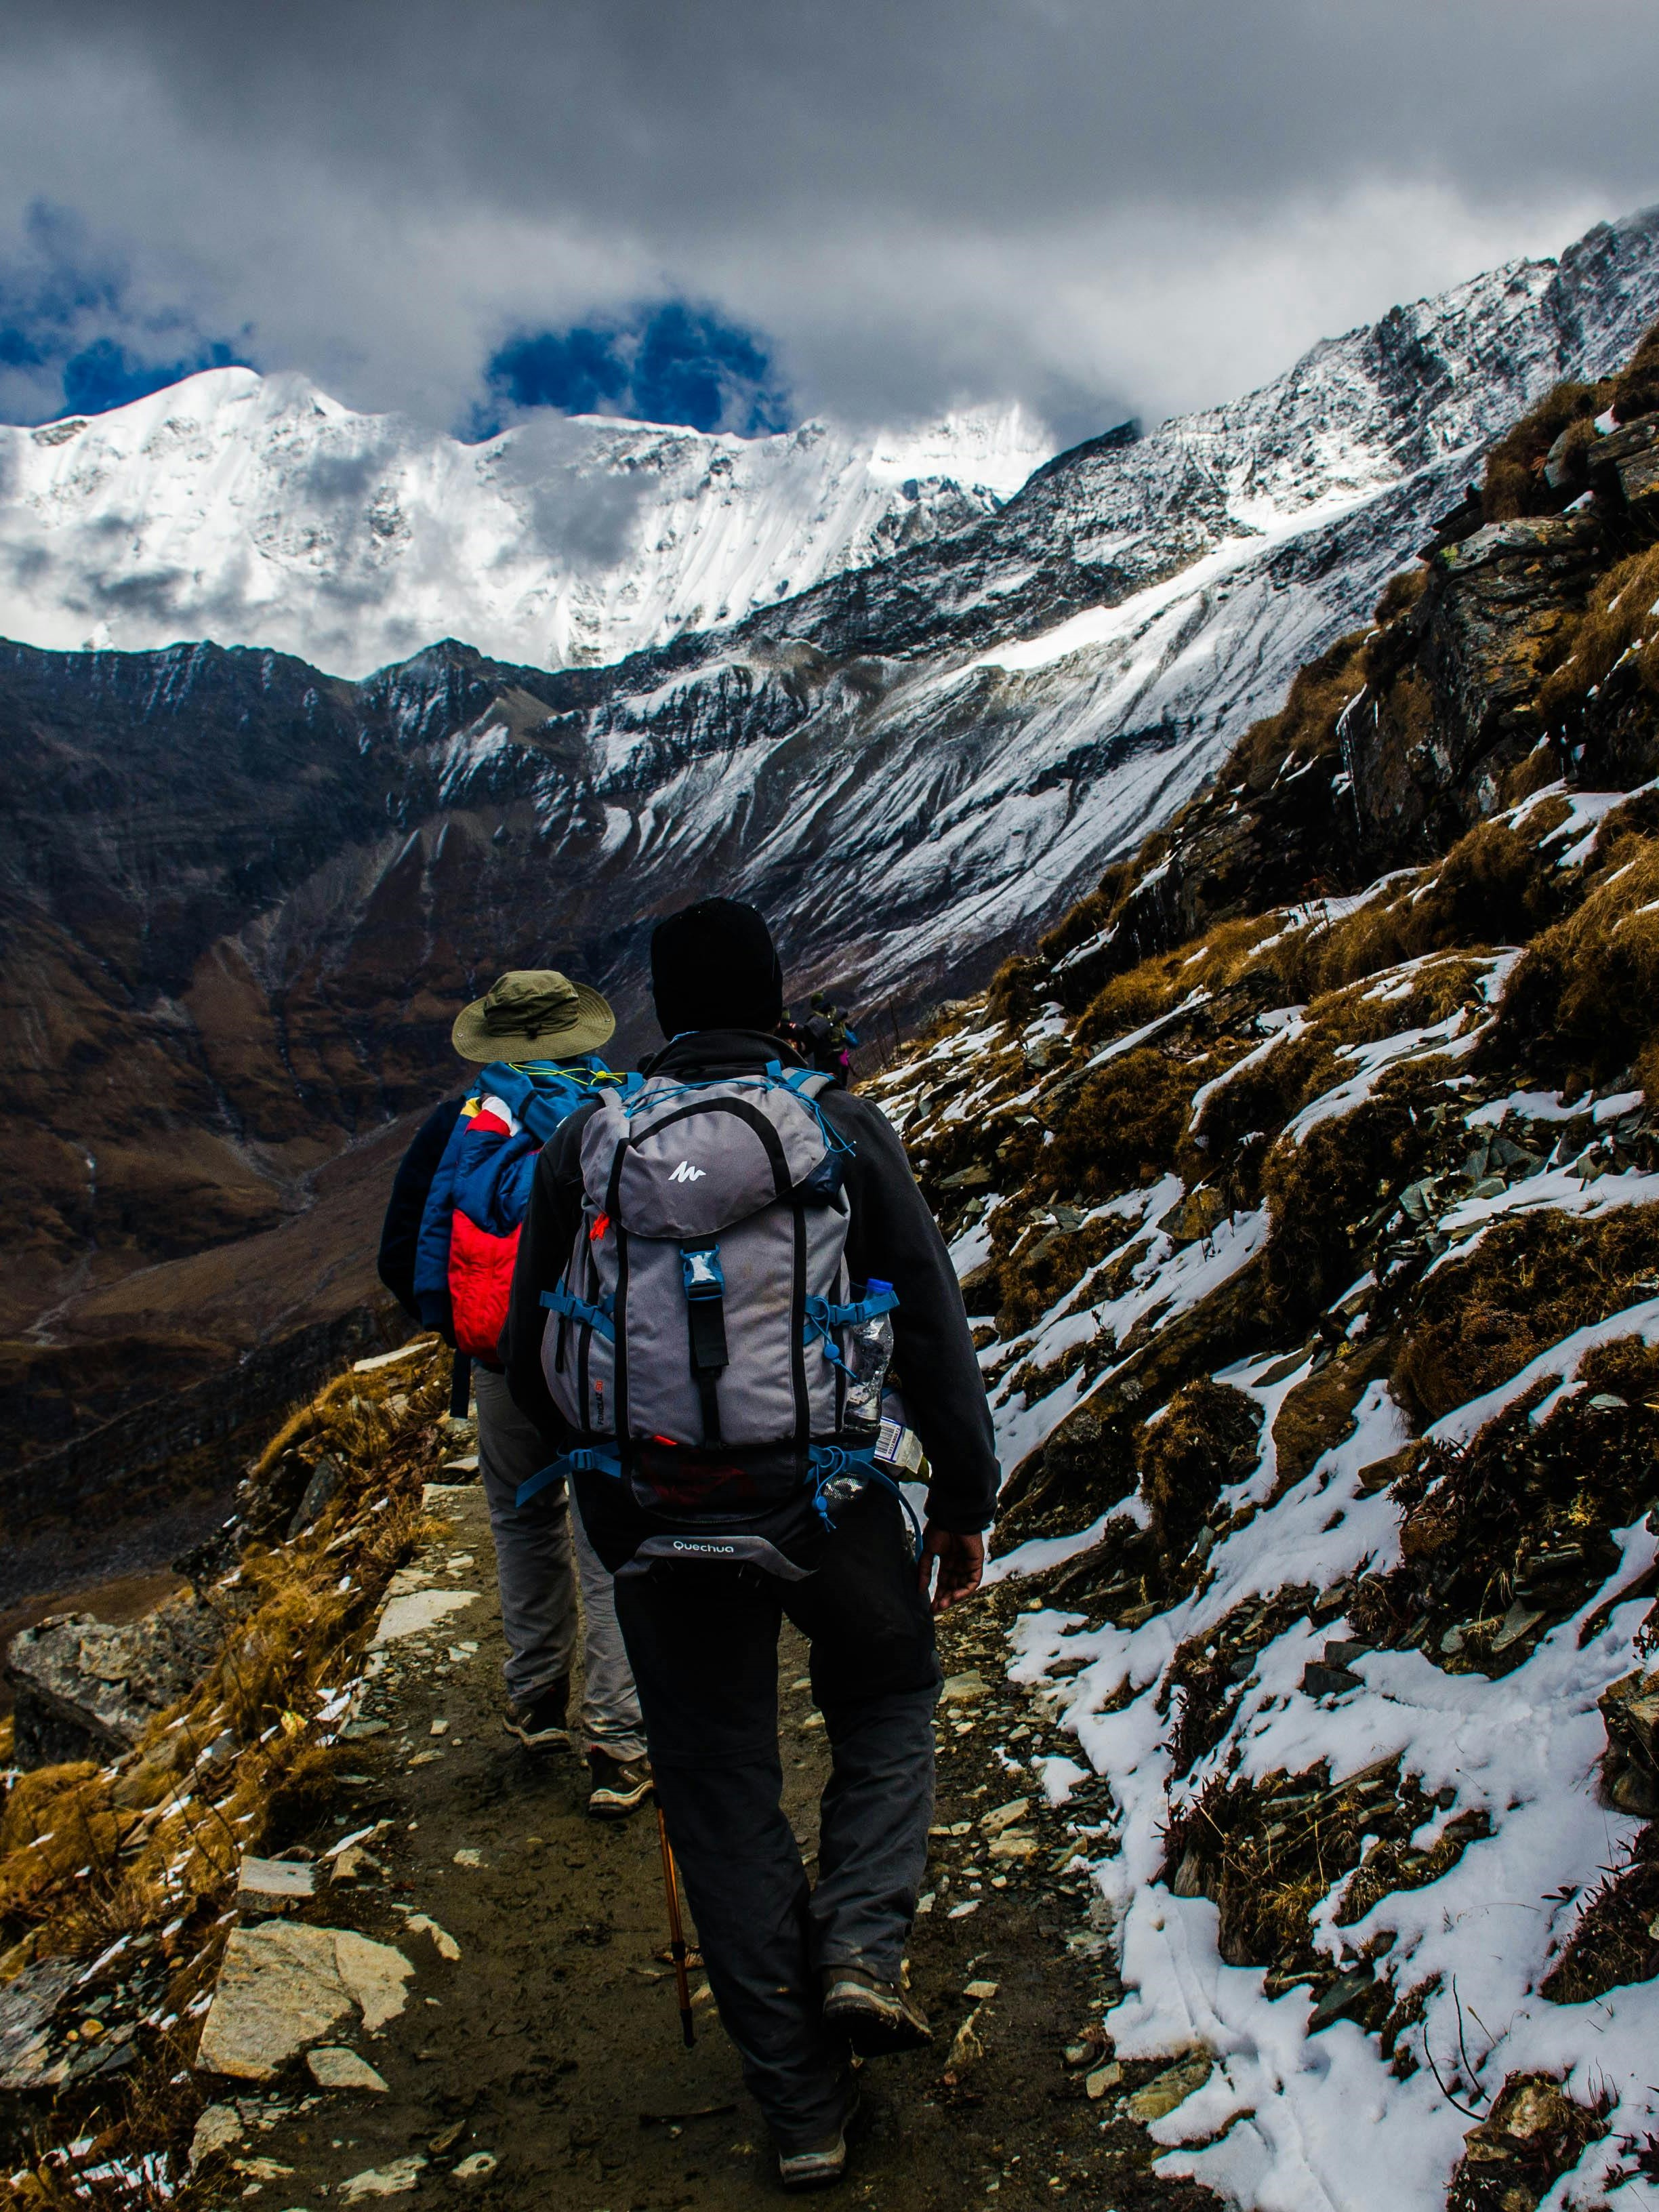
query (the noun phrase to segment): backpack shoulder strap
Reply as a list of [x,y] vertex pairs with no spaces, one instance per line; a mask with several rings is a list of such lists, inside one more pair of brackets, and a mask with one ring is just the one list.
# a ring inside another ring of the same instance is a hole
[[833,1086],[833,1079],[829,1073],[812,1069],[793,1069],[786,1071],[780,1061],[775,1060],[767,1064],[765,1073],[771,1081],[787,1089],[798,1097],[809,1099],[817,1097],[825,1090]]

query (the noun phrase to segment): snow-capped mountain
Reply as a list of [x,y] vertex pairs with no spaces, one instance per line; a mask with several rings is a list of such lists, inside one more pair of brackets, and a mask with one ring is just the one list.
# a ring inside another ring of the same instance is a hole
[[1230,405],[1174,421],[1134,445],[1104,438],[1058,457],[987,520],[841,578],[713,637],[629,663],[566,699],[556,757],[537,761],[514,719],[490,710],[445,754],[441,793],[459,807],[520,794],[569,872],[624,879],[631,897],[715,877],[787,921],[799,957],[867,993],[895,993],[980,964],[1070,899],[1196,788],[1250,720],[1276,707],[1297,666],[1368,617],[1382,584],[1426,537],[1428,519],[1478,474],[1482,448],[1560,377],[1592,377],[1626,356],[1659,309],[1659,210],[1595,229],[1559,261],[1517,262],[1316,348],[1276,382]]
[[[1306,660],[1368,620],[1380,589],[1480,468],[1482,449],[1561,376],[1594,376],[1626,356],[1659,309],[1659,211],[1596,228],[1555,263],[1518,263],[1322,346],[1262,391],[1127,444],[1107,436],[1040,465],[1004,504],[969,518],[890,486],[922,539],[878,556],[878,471],[921,464],[878,441],[831,466],[832,435],[736,447],[611,424],[549,427],[586,453],[680,453],[690,482],[729,459],[735,489],[641,507],[678,545],[651,574],[659,598],[614,613],[666,639],[611,665],[550,668],[481,654],[433,569],[432,625],[452,636],[356,683],[277,652],[196,643],[143,653],[0,648],[0,917],[20,1018],[0,1048],[1,1200],[27,1224],[30,1258],[0,1297],[13,1328],[94,1332],[111,1409],[155,1374],[150,1346],[222,1295],[171,1273],[313,1206],[350,1209],[317,1164],[445,1090],[454,1009],[506,967],[560,964],[603,986],[623,1015],[618,1051],[650,1048],[645,949],[653,915],[710,891],[750,897],[772,920],[797,997],[821,983],[902,1017],[987,975],[1192,793]],[[418,532],[368,586],[252,494],[283,476],[329,479],[310,394],[252,474],[244,444],[167,428],[203,388],[240,422],[279,407],[270,384],[228,372],[127,410],[151,486],[141,543],[172,545],[170,581],[133,566],[128,604],[168,603],[191,545],[223,549],[225,531],[190,525],[191,499],[244,533],[216,573],[246,585],[257,509],[289,553],[258,573],[293,590],[269,608],[299,626],[403,622],[429,543]],[[50,530],[15,469],[31,540],[9,542],[18,581],[0,629],[74,611],[52,584],[119,551],[121,496],[96,483],[106,426],[50,441],[15,433],[27,484],[83,483]],[[801,466],[843,488],[842,538],[864,562],[747,615],[725,583],[723,627],[683,630],[718,545],[750,549],[764,517],[802,544]],[[491,451],[427,445],[422,509],[453,569],[445,469],[471,486],[500,542],[509,506],[483,501]],[[32,1437],[73,1430],[82,1370],[44,1335]],[[43,1154],[33,1132],[68,1097],[64,1143]],[[358,1284],[307,1250],[295,1281]],[[623,481],[622,459],[557,482]],[[475,574],[495,586],[483,526]]]
[[791,433],[750,440],[591,416],[531,421],[475,446],[430,433],[400,417],[354,414],[295,375],[210,370],[105,416],[0,431],[0,557],[7,635],[42,647],[142,650],[198,637],[289,651],[337,674],[360,676],[450,635],[497,657],[553,668],[614,661],[690,630],[725,625],[820,580],[990,514],[1054,449],[1041,424],[1018,408],[962,413],[909,433],[856,434],[814,421]]

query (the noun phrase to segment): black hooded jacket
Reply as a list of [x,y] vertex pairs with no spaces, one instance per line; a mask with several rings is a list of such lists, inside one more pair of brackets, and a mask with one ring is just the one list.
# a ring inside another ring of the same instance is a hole
[[[894,1315],[895,1371],[909,1422],[921,1437],[932,1468],[928,1519],[946,1530],[973,1533],[990,1525],[999,1481],[994,1430],[961,1292],[940,1233],[915,1181],[896,1133],[876,1105],[851,1093],[829,1090],[817,1101],[826,1118],[853,1149],[844,1185],[851,1210],[846,1260],[854,1283],[874,1277],[892,1282],[900,1302]],[[582,1133],[594,1107],[584,1106],[566,1119],[540,1157],[520,1243],[501,1349],[513,1401],[540,1429],[552,1455],[565,1448],[571,1434],[548,1392],[541,1364],[544,1314],[539,1296],[559,1281],[581,1224],[582,1194],[580,1159]],[[747,1030],[708,1030],[681,1036],[645,1065],[645,1073],[696,1081],[757,1073],[774,1060],[793,1067],[803,1063],[776,1036]]]

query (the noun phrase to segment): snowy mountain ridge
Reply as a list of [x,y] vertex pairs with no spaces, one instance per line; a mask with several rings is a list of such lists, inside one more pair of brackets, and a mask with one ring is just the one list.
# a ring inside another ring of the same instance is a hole
[[1173,422],[1130,447],[1097,440],[1048,462],[995,516],[842,577],[726,630],[619,666],[571,697],[552,756],[538,761],[494,708],[443,792],[451,805],[497,805],[508,788],[532,800],[541,833],[568,866],[625,872],[635,896],[659,896],[665,877],[698,878],[718,854],[723,885],[784,920],[806,915],[818,975],[897,994],[995,955],[1073,897],[1197,788],[1251,720],[1276,707],[1297,666],[1367,618],[1382,583],[1424,538],[1429,517],[1462,493],[1486,446],[1561,377],[1593,377],[1628,353],[1659,309],[1659,214],[1598,227],[1556,262],[1516,263],[1315,349],[1282,378],[1229,406]]
[[855,433],[819,422],[753,441],[590,416],[530,421],[471,446],[392,416],[355,414],[295,374],[262,377],[241,368],[206,371],[102,416],[0,431],[0,574],[7,581],[7,634],[44,647],[143,650],[191,637],[289,651],[334,673],[358,677],[450,635],[495,656],[551,667],[613,661],[694,629],[716,627],[843,570],[991,514],[1053,450],[1042,426],[1018,407],[960,413],[909,432]]

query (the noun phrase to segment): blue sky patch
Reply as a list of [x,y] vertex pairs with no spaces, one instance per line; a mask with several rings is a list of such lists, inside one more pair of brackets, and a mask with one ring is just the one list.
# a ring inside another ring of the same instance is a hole
[[253,364],[240,342],[210,334],[185,309],[143,301],[125,257],[97,242],[74,211],[38,199],[26,215],[21,252],[0,256],[0,420],[33,424],[66,414],[96,414],[118,407],[204,368]]
[[501,345],[485,365],[489,401],[476,411],[471,435],[486,438],[515,416],[547,407],[566,414],[594,413],[750,436],[787,428],[793,420],[775,363],[760,336],[708,310],[671,301],[641,307],[623,321],[519,334]]

